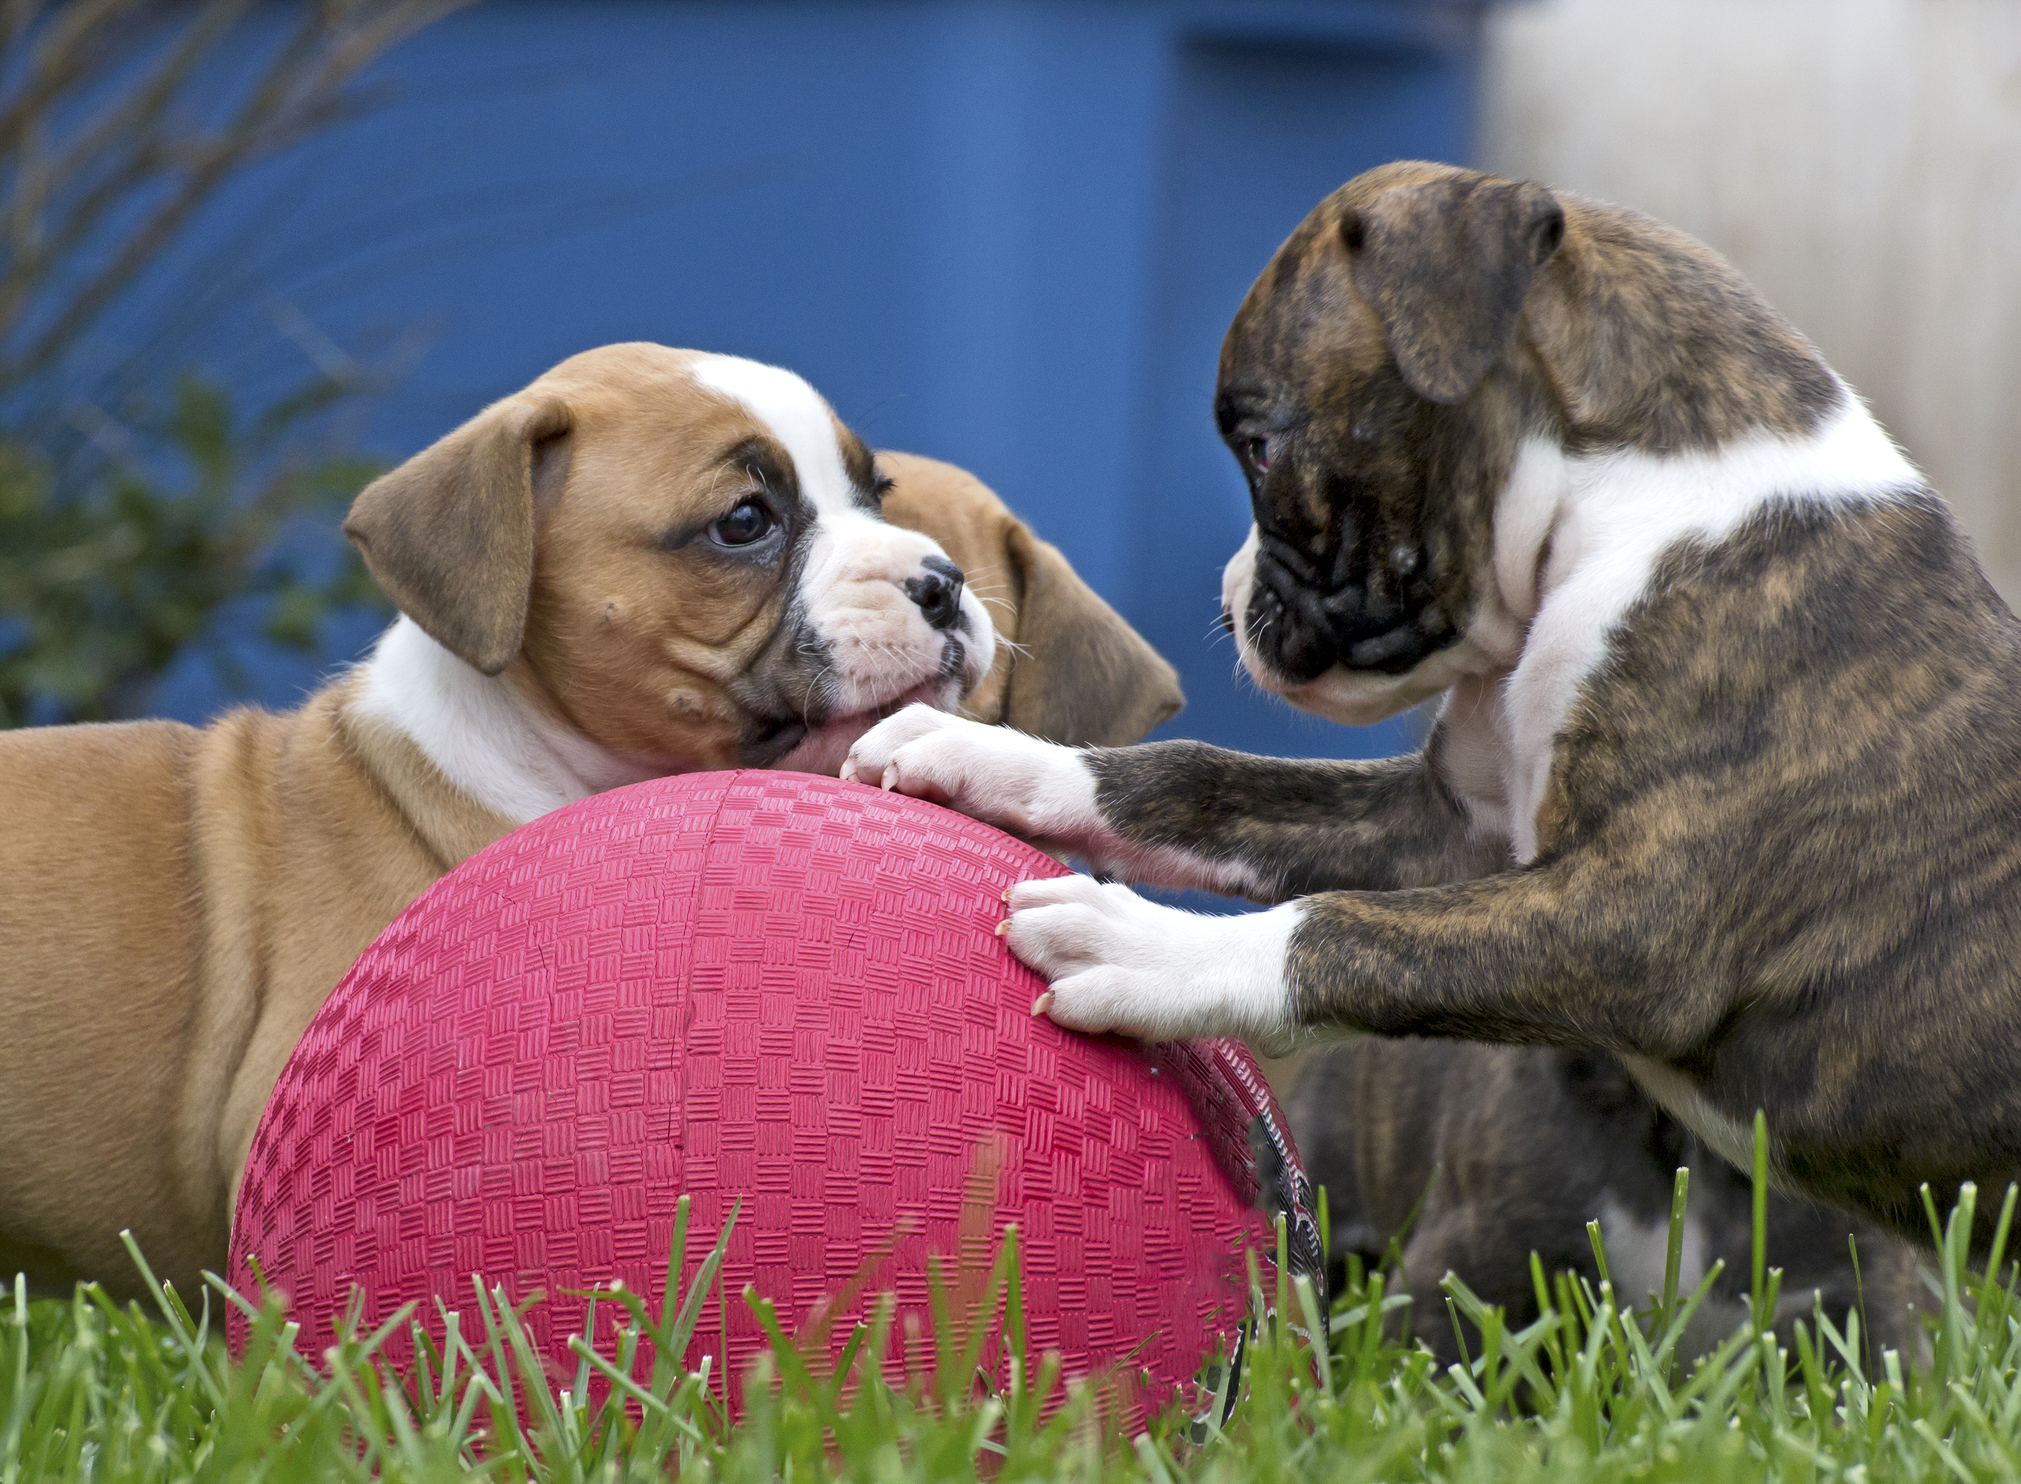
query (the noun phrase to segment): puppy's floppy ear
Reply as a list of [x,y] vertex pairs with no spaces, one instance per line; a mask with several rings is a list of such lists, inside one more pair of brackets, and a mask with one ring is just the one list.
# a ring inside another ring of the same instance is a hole
[[534,462],[540,445],[570,430],[567,405],[552,397],[512,398],[493,406],[365,488],[356,499],[342,527],[378,583],[400,609],[449,650],[487,675],[500,672],[520,650],[530,597],[535,541]]
[[1123,745],[1135,741],[1184,705],[1174,670],[1118,614],[1080,580],[1057,550],[1036,538],[981,481],[953,465],[913,455],[880,450],[877,462],[894,483],[882,507],[887,520],[933,537],[960,567],[1004,640],[991,670],[965,701],[963,712],[991,724],[1006,724],[1044,739],[1073,744]]
[[1005,549],[1014,587],[1018,592],[1016,645],[1002,722],[1032,735],[1063,743],[1114,746],[1131,744],[1180,710],[1185,701],[1174,669],[1127,622],[1077,576],[1061,553],[1015,520],[1006,534]]
[[1415,393],[1435,403],[1454,405],[1468,397],[1503,351],[1516,324],[1534,273],[1557,249],[1564,233],[1564,211],[1548,190],[1532,183],[1481,179],[1449,179],[1394,186],[1343,217],[1339,231],[1349,252],[1354,286],[1378,316],[1403,380]]

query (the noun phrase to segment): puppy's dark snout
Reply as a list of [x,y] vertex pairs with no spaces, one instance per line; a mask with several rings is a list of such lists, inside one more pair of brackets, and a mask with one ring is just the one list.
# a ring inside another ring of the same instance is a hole
[[960,599],[965,585],[962,570],[946,557],[933,556],[922,559],[923,575],[907,579],[902,585],[903,591],[919,608],[927,623],[935,629],[945,631],[955,627],[960,618]]

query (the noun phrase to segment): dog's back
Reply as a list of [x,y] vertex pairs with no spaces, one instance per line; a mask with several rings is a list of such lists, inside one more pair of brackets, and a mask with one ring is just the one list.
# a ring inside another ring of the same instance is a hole
[[0,851],[0,944],[6,945],[8,992],[5,1032],[0,1035],[0,1207],[11,1215],[0,1241],[0,1272],[23,1270],[45,1285],[69,1276],[59,1253],[116,1246],[116,1230],[83,1230],[89,1219],[70,1188],[51,1188],[51,1171],[129,1171],[136,1222],[163,1215],[159,1230],[137,1232],[145,1246],[174,1261],[181,1185],[174,1171],[173,1135],[194,1021],[194,985],[174,968],[197,961],[197,925],[189,834],[191,776],[203,733],[169,722],[0,732],[0,818],[6,819],[7,847]]

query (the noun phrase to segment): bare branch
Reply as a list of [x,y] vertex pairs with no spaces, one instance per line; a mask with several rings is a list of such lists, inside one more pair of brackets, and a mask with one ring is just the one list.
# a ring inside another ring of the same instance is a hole
[[76,129],[52,167],[59,180],[81,176],[93,158],[108,147],[131,146],[138,132],[162,118],[195,68],[248,9],[249,0],[209,0],[142,80],[109,100],[96,116]]
[[10,54],[42,11],[42,0],[0,0],[0,58]]
[[0,112],[0,156],[14,152],[29,120],[43,117],[58,97],[84,76],[98,60],[115,21],[146,4],[148,0],[75,0],[57,11],[36,39],[21,88]]
[[[40,120],[24,139],[16,176],[12,206],[14,250],[0,280],[0,340],[10,331],[28,296],[101,221],[147,179],[165,167],[157,126],[194,68],[245,11],[247,0],[211,0],[154,68],[132,91],[115,98],[74,134],[55,157],[44,162],[33,152],[41,133]],[[102,173],[99,180],[61,206],[55,224],[43,220],[44,203],[74,186],[95,167]]]
[[108,219],[160,183],[168,192],[111,246],[101,267],[69,292],[65,302],[37,311],[31,344],[0,361],[0,386],[14,385],[48,365],[106,310],[226,180],[253,160],[292,144],[339,114],[356,73],[396,41],[463,4],[465,0],[349,0],[309,7],[226,122],[212,130],[177,131],[165,122],[203,58],[211,54],[245,8],[245,0],[208,0],[139,85],[73,132],[50,157],[32,131],[42,114],[20,111],[31,93],[46,110],[78,74],[91,39],[79,16],[117,17],[140,0],[74,0],[47,24],[28,83],[0,114],[0,159],[16,151],[13,189],[0,197],[14,228],[14,249],[0,275],[0,343],[20,324],[57,265],[70,259]]

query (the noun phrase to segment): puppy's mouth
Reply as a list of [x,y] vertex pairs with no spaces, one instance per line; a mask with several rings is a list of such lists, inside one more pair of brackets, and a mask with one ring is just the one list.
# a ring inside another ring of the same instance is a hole
[[1294,685],[1310,682],[1335,667],[1394,675],[1406,672],[1459,637],[1458,630],[1437,600],[1438,590],[1418,549],[1400,545],[1383,560],[1366,561],[1352,577],[1320,571],[1305,554],[1270,533],[1260,533],[1252,585],[1243,622],[1249,648],[1267,669]]
[[941,704],[949,688],[946,681],[937,677],[921,682],[871,708],[815,720],[805,716],[761,718],[743,746],[744,765],[756,767],[786,766],[784,759],[816,736],[845,729],[852,732],[850,740],[903,708],[917,702]]
[[757,715],[740,751],[742,766],[832,774],[838,770],[851,745],[874,725],[912,704],[923,702],[944,710],[953,709],[968,689],[963,672],[965,653],[960,641],[949,639],[934,673],[870,704],[844,708],[818,699],[799,714]]

